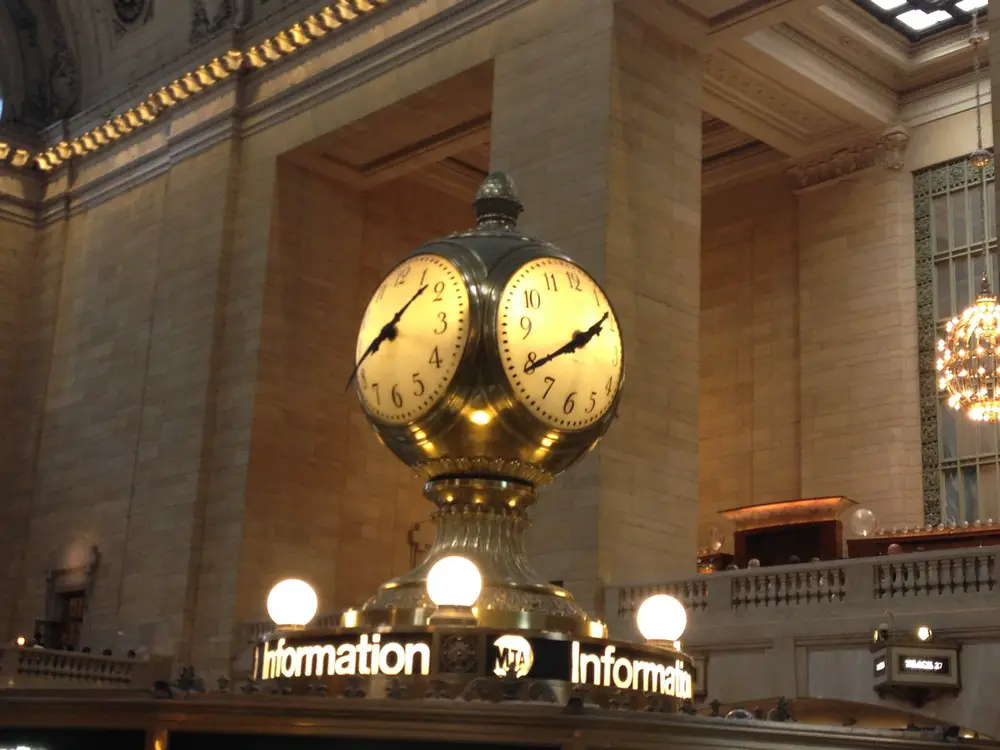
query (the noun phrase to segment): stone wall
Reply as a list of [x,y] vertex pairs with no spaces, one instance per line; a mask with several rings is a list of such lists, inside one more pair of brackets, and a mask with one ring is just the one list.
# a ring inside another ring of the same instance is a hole
[[733,188],[707,197],[703,209],[699,461],[701,525],[699,543],[706,545],[710,527],[719,525],[718,511],[757,502],[786,500],[800,496],[799,309],[799,259],[797,237],[797,204],[790,180],[782,176]]
[[239,619],[263,618],[267,588],[282,578],[296,575],[312,582],[320,593],[323,612],[358,605],[374,593],[381,582],[410,568],[409,529],[429,517],[434,507],[422,498],[420,481],[375,438],[352,390],[343,390],[352,368],[358,325],[372,292],[391,267],[426,241],[472,226],[471,195],[464,202],[407,178],[392,182],[365,194],[335,184],[282,160],[279,165],[267,274],[240,572]]
[[706,545],[709,527],[721,525],[717,511],[753,503],[842,494],[874,510],[881,524],[923,523],[918,405],[912,175],[876,166],[795,194],[783,177],[749,184],[707,198],[704,210],[700,455],[701,545]]

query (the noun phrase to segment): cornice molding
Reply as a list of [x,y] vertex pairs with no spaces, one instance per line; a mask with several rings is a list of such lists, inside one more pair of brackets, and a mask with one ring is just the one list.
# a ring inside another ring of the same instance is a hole
[[851,174],[876,166],[882,166],[890,170],[897,171],[903,168],[905,151],[910,138],[908,130],[904,125],[894,125],[876,137],[849,147],[840,149],[824,156],[803,161],[792,166],[788,171],[800,191],[810,189],[824,183],[841,179]]
[[[251,136],[309,110],[321,102],[358,87],[387,73],[417,58],[432,52],[529,4],[535,0],[461,0],[445,12],[437,13],[351,58],[318,72],[309,79],[270,98],[247,106],[242,112],[244,135]],[[281,71],[275,68],[254,81],[261,85],[271,76],[281,75]]]
[[[976,108],[974,75],[970,73],[924,89],[903,99],[900,114],[901,121],[911,128]],[[985,110],[987,118],[991,120],[990,105],[992,100],[991,91],[991,81],[985,77],[981,82],[981,103]]]
[[[172,109],[199,97],[215,85],[233,76],[249,73],[268,66],[331,34],[336,37],[342,29],[356,25],[357,21],[366,19],[378,8],[396,0],[338,0],[274,35],[242,50],[231,50],[204,63],[141,99],[138,103],[110,117],[102,124],[76,136],[68,136],[43,151],[33,153],[24,148],[14,148],[0,141],[0,164],[5,162],[17,168],[34,168],[47,172],[106,148],[150,124]],[[56,127],[67,127],[66,123]]]

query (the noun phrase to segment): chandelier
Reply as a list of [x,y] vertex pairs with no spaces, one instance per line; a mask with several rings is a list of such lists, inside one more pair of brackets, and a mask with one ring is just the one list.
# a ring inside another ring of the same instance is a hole
[[938,388],[949,393],[947,403],[951,408],[965,412],[970,419],[981,422],[1000,422],[1000,380],[997,375],[1000,361],[1000,306],[990,284],[989,228],[987,220],[986,170],[992,160],[992,155],[983,147],[980,90],[979,46],[986,38],[978,29],[978,13],[974,13],[970,42],[974,51],[977,129],[978,147],[968,158],[970,168],[979,170],[982,193],[981,215],[983,231],[984,271],[981,290],[974,304],[946,324],[945,337],[938,342],[939,357],[936,364],[939,375]]

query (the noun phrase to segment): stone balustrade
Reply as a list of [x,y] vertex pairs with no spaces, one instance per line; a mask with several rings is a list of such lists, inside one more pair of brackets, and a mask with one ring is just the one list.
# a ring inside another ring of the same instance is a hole
[[65,689],[72,688],[149,690],[156,680],[169,680],[172,666],[171,661],[158,658],[145,660],[129,659],[75,652],[36,648],[12,647],[0,647],[0,689]]
[[[688,608],[688,626],[683,638],[684,648],[703,662],[706,696],[727,703],[785,696],[789,698],[817,697],[863,703],[892,703],[894,699],[880,700],[873,691],[871,643],[873,630],[884,621],[895,633],[914,632],[919,625],[930,625],[936,637],[959,642],[962,690],[957,698],[942,698],[918,709],[922,713],[994,736],[1000,736],[1000,717],[984,697],[992,694],[1000,651],[1000,592],[997,585],[997,557],[1000,547],[975,547],[722,572],[669,581],[607,587],[604,616],[614,638],[641,638],[635,627],[635,612],[646,596],[666,592],[679,598]],[[902,704],[896,707],[912,711],[916,707]]]
[[689,637],[696,640],[721,626],[753,625],[784,617],[793,611],[797,623],[814,618],[867,617],[874,624],[887,610],[892,615],[949,613],[960,600],[962,610],[985,611],[1000,605],[1000,594],[997,590],[997,548],[954,549],[890,556],[720,572],[673,581],[615,586],[607,588],[605,615],[613,632],[622,637],[636,636],[632,623],[637,606],[647,597],[658,592],[675,595],[689,609]]

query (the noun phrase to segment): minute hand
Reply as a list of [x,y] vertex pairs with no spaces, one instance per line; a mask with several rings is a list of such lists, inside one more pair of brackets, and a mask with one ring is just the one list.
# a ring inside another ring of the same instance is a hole
[[398,334],[398,324],[403,314],[408,308],[427,288],[426,284],[419,288],[411,298],[398,310],[390,321],[383,326],[376,338],[372,341],[354,367],[345,387],[345,392],[350,388],[362,364],[366,361],[368,357],[376,353],[384,341],[394,341]]
[[562,355],[572,353],[582,348],[601,332],[604,322],[609,318],[609,312],[605,312],[603,316],[595,323],[584,331],[576,333],[569,342],[553,352],[533,362],[529,362],[525,367],[525,372],[529,374],[545,364]]

